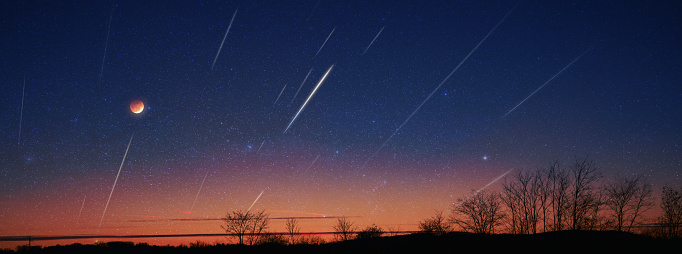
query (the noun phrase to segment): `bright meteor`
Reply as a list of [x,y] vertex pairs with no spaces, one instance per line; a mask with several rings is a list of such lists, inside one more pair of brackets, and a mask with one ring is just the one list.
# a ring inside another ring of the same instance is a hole
[[296,119],[302,111],[313,96],[321,85],[323,83],[334,66],[332,64],[323,76],[318,82],[314,89],[313,90],[305,101],[301,107],[292,119],[282,134],[286,133]]
[[213,68],[216,62],[221,51],[227,36],[234,20],[236,16],[237,12],[238,9],[235,9],[235,11],[232,17],[225,34],[218,51],[211,66],[211,70],[213,70]]
[[130,139],[125,152],[124,155],[122,162],[120,166],[116,177],[106,204],[98,227],[98,231],[101,226],[102,222],[107,210],[110,200],[115,188],[118,178],[119,178],[122,167],[124,164],[126,156],[133,138],[134,134],[132,134]]
[[250,207],[248,208],[247,213],[248,213],[258,200],[264,192],[264,190],[262,190],[260,194],[258,196],[254,201]]

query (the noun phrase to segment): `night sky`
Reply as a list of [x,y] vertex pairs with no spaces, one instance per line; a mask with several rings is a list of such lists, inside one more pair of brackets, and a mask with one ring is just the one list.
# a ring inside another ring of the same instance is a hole
[[[282,217],[303,216],[315,218],[301,220],[302,232],[330,232],[336,216],[349,216],[360,228],[374,223],[386,229],[416,230],[418,222],[441,210],[448,211],[452,203],[510,170],[544,167],[556,159],[565,167],[576,158],[591,157],[606,176],[642,174],[650,178],[657,196],[662,186],[682,187],[682,3],[678,1],[320,1],[35,1],[1,1],[0,7],[0,236],[104,234],[171,234],[222,233],[217,219],[234,210],[246,210],[262,192],[252,209],[270,211],[272,231],[284,231]],[[174,244],[198,239],[141,239],[156,244]],[[132,114],[129,104],[140,99],[146,106],[141,114]],[[225,242],[223,236],[203,239],[210,242]],[[501,181],[488,187],[498,190]]]

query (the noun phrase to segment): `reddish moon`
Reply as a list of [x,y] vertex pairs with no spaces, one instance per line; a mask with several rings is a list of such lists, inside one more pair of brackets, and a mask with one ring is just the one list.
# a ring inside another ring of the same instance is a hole
[[130,105],[130,109],[133,113],[137,114],[141,113],[144,109],[144,105],[142,101],[138,100],[134,100]]

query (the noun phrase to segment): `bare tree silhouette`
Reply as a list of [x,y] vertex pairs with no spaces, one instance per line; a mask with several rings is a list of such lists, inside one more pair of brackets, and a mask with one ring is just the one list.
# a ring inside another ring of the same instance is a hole
[[568,190],[570,186],[570,178],[568,173],[560,168],[558,161],[554,161],[547,169],[546,173],[547,177],[547,189],[550,193],[549,198],[550,211],[552,218],[551,222],[552,224],[552,230],[559,231],[565,229],[563,228],[568,212]]
[[548,196],[545,191],[545,182],[540,170],[530,171],[519,170],[512,181],[505,181],[503,184],[503,191],[501,198],[504,203],[508,208],[510,213],[507,218],[509,222],[509,229],[511,233],[525,234],[536,233],[538,224],[542,215]]
[[654,206],[652,187],[647,178],[642,175],[630,176],[632,177],[622,176],[618,176],[604,185],[604,193],[606,197],[605,204],[606,208],[613,212],[614,221],[616,230],[621,231],[631,231],[633,225],[642,215],[646,211]]
[[546,232],[553,230],[562,230],[566,221],[570,206],[569,201],[569,189],[571,181],[571,177],[567,172],[560,169],[558,161],[555,161],[545,168],[537,168],[533,170],[517,170],[515,175],[511,179],[505,178],[501,195],[503,203],[507,209],[506,223],[508,232],[516,234],[533,234],[541,231]]
[[438,235],[442,235],[452,230],[451,226],[446,220],[444,216],[442,211],[437,211],[435,215],[422,221],[420,221],[419,225],[419,229],[421,232],[433,234]]
[[664,213],[658,218],[659,223],[662,228],[662,236],[665,238],[675,238],[680,237],[680,229],[682,226],[682,190],[676,190],[670,187],[663,187],[662,190],[661,201],[660,205]]
[[285,225],[286,229],[289,234],[290,245],[291,244],[295,244],[299,241],[297,241],[297,236],[300,232],[300,228],[298,224],[298,220],[294,218],[290,218],[286,220],[286,224]]
[[451,222],[466,231],[470,231],[475,233],[490,234],[494,233],[497,226],[501,225],[505,215],[502,211],[502,204],[500,194],[496,193],[491,193],[484,191],[483,191],[464,199],[459,199],[457,204],[453,205],[453,212],[450,217]]
[[353,239],[354,233],[356,230],[355,226],[354,228],[354,223],[350,221],[347,217],[341,217],[337,219],[337,222],[333,227],[335,234],[335,239],[339,241],[343,241]]
[[595,220],[598,213],[601,201],[596,183],[601,177],[601,175],[598,168],[592,160],[587,157],[583,159],[576,159],[570,168],[571,184],[569,199],[570,208],[569,213],[571,221],[571,225],[570,229],[575,230],[595,228]]
[[265,211],[255,212],[250,212],[234,211],[227,214],[223,219],[224,224],[220,227],[227,232],[226,233],[234,234],[238,241],[238,244],[243,245],[245,242],[251,245],[258,243],[262,233],[268,228],[269,218],[269,214],[265,213]]

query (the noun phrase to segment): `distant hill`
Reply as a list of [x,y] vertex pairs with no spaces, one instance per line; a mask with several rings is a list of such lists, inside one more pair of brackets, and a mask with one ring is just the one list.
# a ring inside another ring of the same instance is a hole
[[145,244],[134,244],[130,242],[113,242],[96,245],[84,245],[78,244],[63,246],[51,246],[40,249],[35,248],[21,250],[16,253],[122,253],[126,254],[143,253],[283,253],[445,253],[509,253],[509,251],[519,251],[526,253],[612,253],[620,252],[629,253],[679,253],[682,249],[682,239],[656,239],[645,236],[628,233],[611,231],[560,231],[530,235],[511,235],[507,234],[485,235],[457,232],[439,236],[427,234],[416,234],[355,240],[317,245],[298,245],[288,246],[276,245],[254,246],[221,245],[190,248],[186,247],[160,246],[153,246]]

